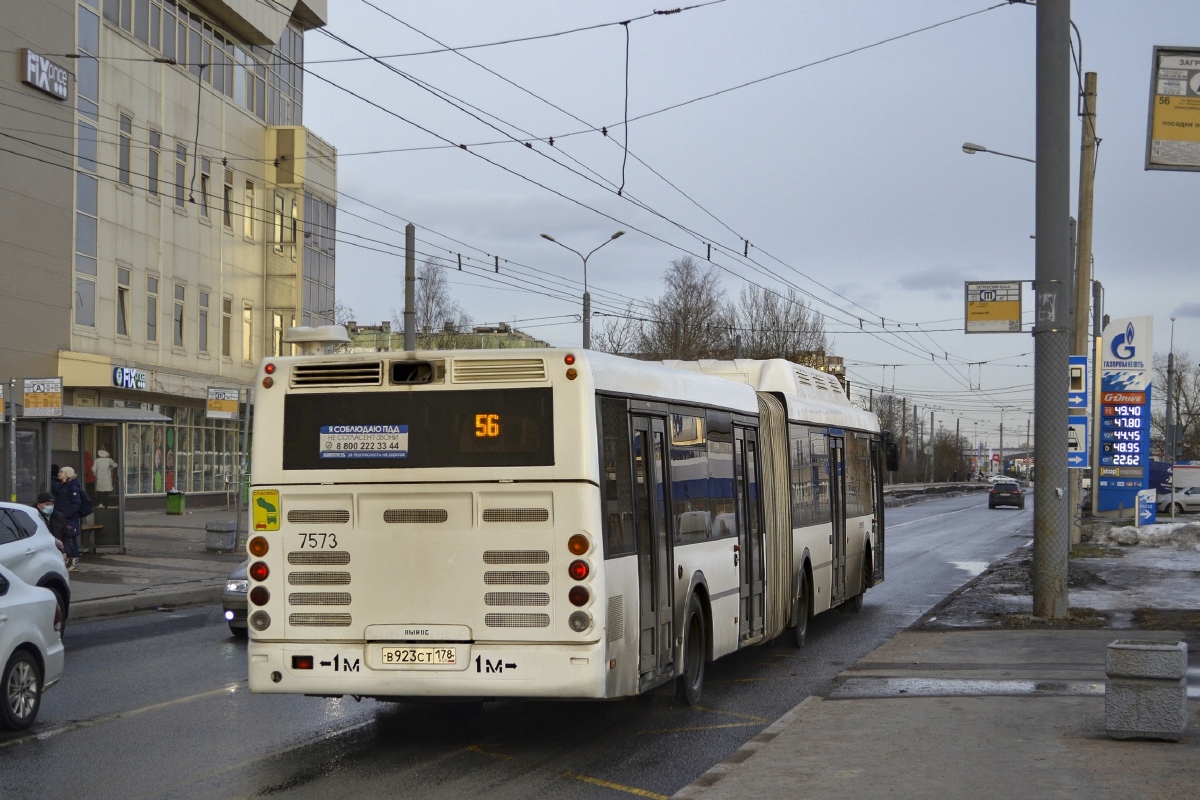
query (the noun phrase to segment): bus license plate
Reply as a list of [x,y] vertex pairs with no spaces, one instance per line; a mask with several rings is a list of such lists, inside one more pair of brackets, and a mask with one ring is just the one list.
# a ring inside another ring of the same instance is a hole
[[453,647],[414,647],[384,646],[381,653],[381,661],[384,667],[425,666],[457,666],[457,649]]

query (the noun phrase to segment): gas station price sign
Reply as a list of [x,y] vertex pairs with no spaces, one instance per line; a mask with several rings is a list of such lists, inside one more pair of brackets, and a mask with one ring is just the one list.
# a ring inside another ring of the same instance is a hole
[[[1150,421],[1146,413],[1146,391],[1112,392],[1102,392],[1101,398],[1100,467],[1145,467],[1148,458],[1149,446]],[[1109,474],[1126,477],[1121,469]]]

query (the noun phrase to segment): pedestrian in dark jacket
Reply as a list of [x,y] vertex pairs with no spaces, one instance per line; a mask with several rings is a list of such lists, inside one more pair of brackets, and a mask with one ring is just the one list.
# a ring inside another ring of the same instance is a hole
[[80,512],[83,504],[83,490],[72,466],[63,466],[57,475],[60,483],[55,502],[55,510],[64,516],[66,523],[64,543],[70,560],[68,568],[71,572],[77,570],[80,552],[79,539],[81,528]]
[[55,495],[50,492],[43,492],[38,495],[36,506],[46,523],[49,530],[56,540],[56,544],[61,554],[67,561],[65,540],[67,527],[66,519],[61,512],[55,511]]

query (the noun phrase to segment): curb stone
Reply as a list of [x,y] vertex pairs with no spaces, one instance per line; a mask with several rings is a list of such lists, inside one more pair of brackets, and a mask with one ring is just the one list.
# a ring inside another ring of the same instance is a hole
[[135,611],[155,609],[164,606],[176,606],[220,602],[224,587],[219,585],[181,588],[162,591],[149,591],[144,593],[78,601],[71,603],[69,619],[75,621],[118,615]]
[[810,702],[818,701],[822,698],[815,695],[811,695],[794,707],[742,745],[723,761],[713,766],[690,783],[671,796],[671,800],[691,800],[699,796],[749,759],[761,748],[770,742],[792,724]]

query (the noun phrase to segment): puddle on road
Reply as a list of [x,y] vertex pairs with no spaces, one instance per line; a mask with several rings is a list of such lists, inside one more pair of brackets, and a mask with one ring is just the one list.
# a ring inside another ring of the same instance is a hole
[[[1106,683],[1099,681],[1047,681],[915,678],[849,678],[834,689],[825,699],[861,699],[907,697],[1033,696],[1104,696]],[[1200,699],[1200,685],[1188,685],[1188,698]]]
[[973,577],[977,576],[987,569],[989,562],[981,561],[956,561],[948,563],[959,569],[966,571]]

